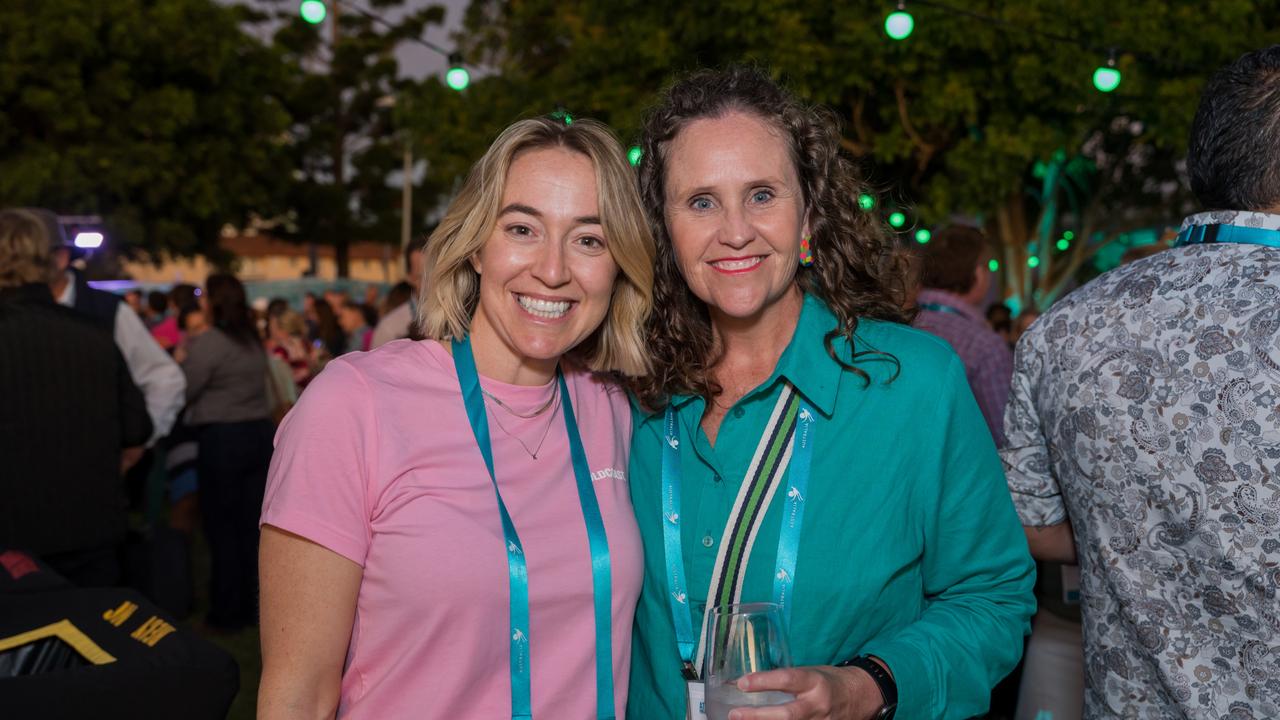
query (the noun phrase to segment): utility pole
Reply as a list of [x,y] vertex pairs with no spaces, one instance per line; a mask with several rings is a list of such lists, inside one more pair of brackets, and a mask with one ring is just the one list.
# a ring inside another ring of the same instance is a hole
[[407,130],[402,131],[403,139],[403,164],[401,246],[402,251],[407,250],[411,242],[412,222],[412,194],[413,190],[412,179],[413,155],[410,132]]
[[331,49],[330,78],[334,80],[334,130],[335,134],[331,153],[335,188],[338,197],[343,199],[344,206],[335,210],[338,221],[333,228],[336,274],[339,279],[349,277],[349,247],[350,241],[346,219],[349,208],[346,204],[345,169],[345,137],[347,133],[347,119],[343,104],[342,90],[336,80],[336,62],[340,39],[340,24],[341,2],[333,2],[330,7],[331,41]]

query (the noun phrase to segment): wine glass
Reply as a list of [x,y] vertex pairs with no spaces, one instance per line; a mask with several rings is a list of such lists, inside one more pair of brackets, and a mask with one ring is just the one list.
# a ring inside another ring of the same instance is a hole
[[706,641],[705,704],[708,720],[726,720],[730,710],[739,707],[763,707],[784,704],[795,699],[793,695],[778,691],[744,692],[738,689],[736,681],[743,676],[755,672],[790,667],[791,661],[788,639],[781,620],[780,607],[774,603],[742,603],[712,608]]

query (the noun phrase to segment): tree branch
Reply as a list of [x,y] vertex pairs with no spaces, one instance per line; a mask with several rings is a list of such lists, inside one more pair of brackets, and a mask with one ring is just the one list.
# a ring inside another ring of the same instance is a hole
[[905,89],[901,81],[896,81],[894,88],[899,117],[904,130],[915,145],[919,148],[920,152],[917,162],[917,175],[922,174],[933,156],[937,150],[937,146],[927,141],[923,137],[916,129],[910,117]]

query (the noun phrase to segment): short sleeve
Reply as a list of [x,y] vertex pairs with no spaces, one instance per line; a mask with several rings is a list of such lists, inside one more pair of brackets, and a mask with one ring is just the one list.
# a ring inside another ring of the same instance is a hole
[[317,543],[363,566],[370,545],[371,483],[377,475],[377,430],[369,388],[357,369],[342,360],[332,361],[308,387],[278,430],[260,521]]
[[1006,480],[1022,525],[1040,527],[1062,523],[1068,518],[1058,480],[1053,476],[1048,441],[1048,428],[1044,427],[1036,400],[1045,362],[1043,323],[1028,331],[1019,342],[1015,355],[1013,380],[1004,419],[1006,443],[1000,452],[1005,468]]

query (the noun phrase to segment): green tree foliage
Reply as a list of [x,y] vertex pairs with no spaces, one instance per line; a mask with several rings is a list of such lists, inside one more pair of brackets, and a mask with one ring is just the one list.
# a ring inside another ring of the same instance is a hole
[[[882,23],[896,3],[870,0],[679,1],[473,0],[459,39],[468,59],[494,71],[460,95],[432,83],[424,84],[414,127],[431,154],[431,174],[442,188],[464,172],[498,130],[514,119],[563,107],[614,124],[625,140],[634,137],[643,109],[675,72],[742,61],[764,63],[804,97],[832,108],[842,123],[846,151],[862,160],[872,183],[883,189],[879,212],[903,206],[912,220],[903,231],[964,215],[980,217],[993,241],[1008,291],[1022,304],[1050,302],[1103,242],[1123,231],[1151,221],[1176,222],[1188,202],[1185,182],[1177,169],[1200,90],[1210,72],[1239,54],[1278,40],[1276,0],[1203,0],[1196,2],[1078,0],[953,0],[954,13],[927,2],[907,3],[916,18],[916,32],[904,43],[887,39]],[[1124,80],[1116,92],[1103,95],[1092,87],[1092,71],[1105,61],[1113,48]],[[1068,228],[1079,240],[1060,252],[1054,243]],[[1037,252],[1038,268],[1028,268],[1028,258]]]
[[282,196],[290,173],[281,138],[289,117],[273,89],[285,85],[285,66],[273,51],[240,30],[241,12],[206,0],[110,0],[8,0],[0,4],[0,206],[37,205],[68,213],[101,213],[106,219],[111,240],[118,247],[217,256],[217,240],[223,223],[244,223],[253,212],[271,210]]
[[404,91],[410,83],[400,78],[395,52],[398,44],[422,35],[427,25],[442,22],[444,10],[437,5],[400,13],[405,0],[379,0],[367,3],[329,3],[329,18],[320,26],[312,26],[299,18],[295,0],[275,0],[277,19],[284,21],[273,40],[297,72],[284,97],[292,118],[289,147],[294,176],[288,195],[290,209],[283,235],[334,246],[339,277],[348,276],[350,241],[357,239],[382,239],[390,241],[398,237],[400,192],[386,184],[389,175],[401,167],[401,136],[396,122],[410,98]]

